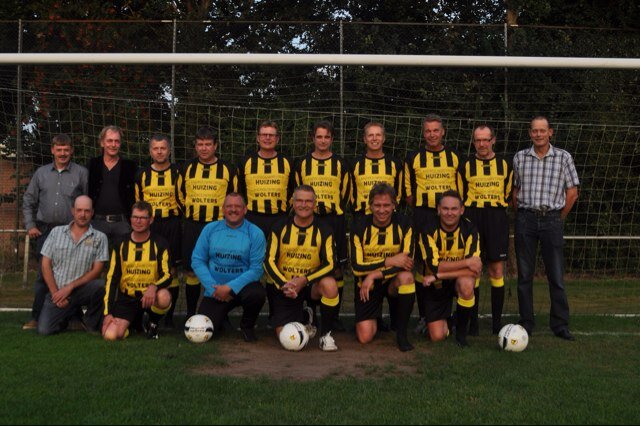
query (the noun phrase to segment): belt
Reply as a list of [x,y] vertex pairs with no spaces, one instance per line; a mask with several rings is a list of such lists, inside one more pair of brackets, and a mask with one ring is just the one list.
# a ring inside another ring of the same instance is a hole
[[545,208],[541,209],[521,208],[517,209],[521,212],[527,212],[532,214],[536,216],[537,217],[544,217],[548,216],[559,215],[561,210],[551,210]]
[[123,214],[107,215],[103,215],[95,214],[93,219],[97,220],[104,221],[109,223],[126,221],[125,215]]

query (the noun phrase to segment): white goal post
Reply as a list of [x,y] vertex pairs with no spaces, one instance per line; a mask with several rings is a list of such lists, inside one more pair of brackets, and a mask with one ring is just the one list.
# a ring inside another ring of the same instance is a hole
[[205,64],[248,65],[323,65],[390,66],[468,67],[529,68],[615,69],[640,69],[640,59],[632,58],[546,57],[498,56],[411,55],[326,54],[263,54],[249,53],[245,54],[225,53],[92,53],[5,53],[0,55],[0,64],[9,65],[81,64],[148,64],[201,65]]

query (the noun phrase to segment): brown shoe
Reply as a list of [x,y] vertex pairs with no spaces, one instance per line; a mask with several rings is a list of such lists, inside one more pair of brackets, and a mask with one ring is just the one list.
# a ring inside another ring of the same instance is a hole
[[28,323],[23,324],[22,329],[25,330],[32,330],[37,329],[38,325],[38,321],[34,319],[32,319],[27,322]]

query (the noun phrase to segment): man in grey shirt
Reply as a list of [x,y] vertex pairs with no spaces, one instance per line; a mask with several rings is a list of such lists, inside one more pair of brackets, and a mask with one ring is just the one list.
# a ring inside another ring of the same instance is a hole
[[577,199],[579,181],[573,159],[568,152],[549,144],[554,131],[546,117],[537,116],[530,123],[529,135],[532,141],[532,146],[515,154],[513,162],[514,175],[513,194],[514,205],[517,209],[515,229],[515,245],[518,269],[518,296],[520,319],[519,323],[531,334],[534,327],[533,288],[533,278],[535,270],[537,247],[539,243],[549,285],[551,305],[549,326],[556,336],[566,340],[575,340],[569,329],[569,308],[563,280],[564,266],[563,245],[563,230],[564,220],[571,210]]
[[107,236],[90,225],[93,214],[92,200],[87,196],[78,196],[72,209],[73,221],[68,225],[58,226],[51,231],[42,248],[42,273],[50,294],[46,297],[38,323],[38,332],[46,336],[64,330],[69,319],[78,308],[87,307],[83,322],[86,329],[92,331],[99,330],[103,307],[104,291],[104,281],[99,278],[105,263],[109,260]]
[[[36,252],[38,256],[49,233],[54,227],[69,223],[72,219],[71,209],[76,196],[88,194],[88,173],[87,169],[71,161],[73,150],[71,138],[64,133],[53,137],[51,151],[54,161],[37,169],[33,176],[23,197],[23,204],[24,224],[30,238],[36,240]],[[40,273],[34,287],[35,296],[32,308],[32,319],[23,325],[23,329],[37,329],[37,322],[47,290]]]

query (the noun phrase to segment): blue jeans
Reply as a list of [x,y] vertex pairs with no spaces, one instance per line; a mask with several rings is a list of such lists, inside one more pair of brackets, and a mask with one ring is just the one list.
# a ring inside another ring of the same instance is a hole
[[560,216],[560,212],[551,212],[544,216],[539,216],[532,212],[524,210],[518,210],[515,227],[515,243],[518,271],[518,298],[520,318],[520,323],[528,332],[532,332],[535,325],[533,302],[533,280],[536,262],[536,254],[538,243],[540,243],[542,257],[545,267],[548,282],[551,305],[549,322],[551,330],[555,333],[568,328],[569,322],[569,308],[563,280],[564,270],[564,263],[563,248],[564,244],[563,233],[563,221]]
[[48,294],[45,299],[38,323],[38,333],[45,335],[53,334],[61,331],[65,328],[69,320],[82,306],[86,306],[87,310],[83,319],[83,323],[88,330],[97,331],[102,319],[104,304],[105,282],[100,279],[90,281],[81,287],[74,289],[68,299],[70,304],[65,308],[60,308],[52,302],[51,296]]

